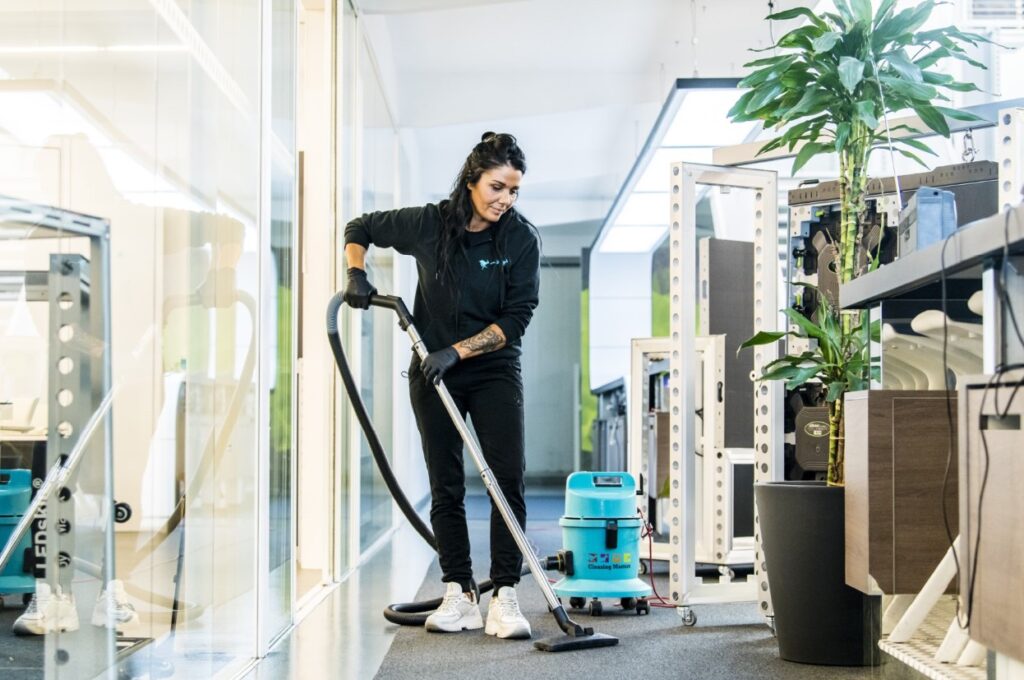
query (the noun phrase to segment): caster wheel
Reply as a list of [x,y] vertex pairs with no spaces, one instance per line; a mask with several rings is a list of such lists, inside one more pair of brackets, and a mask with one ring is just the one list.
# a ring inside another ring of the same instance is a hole
[[620,604],[621,608],[625,610],[632,609],[636,608],[638,603],[637,599],[632,597],[626,597],[620,599]]
[[635,606],[635,608],[637,615],[648,615],[650,612],[650,606],[649,602],[645,599],[640,599]]
[[577,609],[581,609],[585,606],[586,602],[585,598],[579,597],[571,597],[569,601],[571,608]]
[[640,560],[638,570],[639,575],[645,575],[648,573],[649,569],[648,561],[644,560]]
[[691,627],[695,625],[697,621],[697,617],[694,611],[690,608],[684,608],[680,613],[681,620],[683,625],[687,627]]
[[603,612],[603,605],[599,600],[595,599],[590,602],[589,607],[589,614],[592,616],[601,616]]

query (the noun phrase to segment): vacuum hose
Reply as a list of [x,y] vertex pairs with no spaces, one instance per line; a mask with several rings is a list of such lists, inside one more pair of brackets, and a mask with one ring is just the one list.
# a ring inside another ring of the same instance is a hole
[[[370,447],[373,458],[390,493],[406,518],[421,537],[436,551],[437,547],[435,538],[431,530],[420,517],[404,493],[394,475],[383,447],[367,413],[345,357],[338,326],[338,313],[343,303],[343,293],[337,292],[330,301],[327,310],[327,329],[328,339],[348,397]],[[400,625],[423,626],[428,614],[441,606],[442,598],[419,602],[390,604],[384,611],[385,618],[390,622]],[[370,305],[390,308],[398,313],[400,326],[405,330],[412,321],[408,311],[401,299],[394,296],[372,295]],[[479,583],[478,593],[488,592],[494,587],[490,580]]]

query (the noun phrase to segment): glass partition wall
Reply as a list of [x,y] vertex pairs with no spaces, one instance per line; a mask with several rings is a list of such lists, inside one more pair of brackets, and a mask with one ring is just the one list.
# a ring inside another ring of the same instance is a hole
[[[81,222],[107,224],[105,262],[80,238],[32,239],[32,229],[5,228],[0,254],[4,274],[0,307],[0,477],[20,483],[23,469],[36,477],[84,444],[81,466],[62,481],[47,502],[50,551],[23,588],[0,585],[8,604],[0,621],[0,648],[24,666],[58,678],[93,677],[118,664],[129,677],[212,677],[242,670],[292,619],[294,437],[295,1],[255,3],[238,0],[92,2],[87,5],[58,0],[26,4],[1,0],[0,10],[0,183],[9,225],[31,210],[52,219],[81,212]],[[107,332],[73,315],[87,304],[108,318]],[[37,595],[36,608],[16,606],[7,591]],[[92,428],[89,418],[107,397],[109,408]]]
[[[296,0],[225,0],[15,3],[0,1],[0,354],[0,483],[19,490],[11,517],[0,518],[0,544],[35,498],[47,471],[81,450],[81,465],[60,481],[40,514],[52,528],[46,560],[25,561],[24,551],[46,541],[40,525],[27,529],[11,574],[0,568],[0,650],[22,666],[55,678],[94,677],[114,668],[127,677],[220,677],[240,673],[290,626],[301,597],[339,578],[394,527],[392,503],[341,398],[322,399],[332,383],[320,383],[322,437],[303,474],[322,483],[303,505],[298,431],[299,215],[298,45]],[[322,219],[310,220],[305,233],[334,224],[324,242],[323,288],[336,290],[345,276],[340,250],[344,222],[359,213],[396,207],[398,136],[374,57],[349,1],[338,0],[319,10],[332,25],[319,48],[326,80],[324,124],[306,136],[306,148],[322,145]],[[349,312],[342,321],[371,413],[382,434],[391,431],[395,338],[390,314]],[[390,252],[370,252],[371,279],[384,292],[394,287]],[[302,536],[297,510],[324,518]],[[40,238],[44,220],[76,225]],[[60,604],[57,618],[41,616],[47,598]],[[307,317],[321,319],[320,306],[307,306]],[[323,342],[317,326],[305,345]]]

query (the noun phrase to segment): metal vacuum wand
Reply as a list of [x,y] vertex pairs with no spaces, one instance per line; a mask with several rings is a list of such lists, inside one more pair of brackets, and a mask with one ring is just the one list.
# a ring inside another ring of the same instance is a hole
[[[535,642],[535,646],[545,651],[558,651],[615,645],[618,641],[616,637],[595,633],[590,627],[583,627],[570,619],[549,583],[544,569],[533,551],[501,490],[493,473],[486,463],[479,445],[459,411],[446,386],[441,380],[435,387],[452,421],[463,440],[479,472],[485,487],[513,537],[558,624],[568,638],[551,638]],[[371,295],[370,305],[392,309],[399,316],[399,325],[410,337],[414,350],[422,361],[429,353],[413,323],[411,315],[401,298],[395,296]]]

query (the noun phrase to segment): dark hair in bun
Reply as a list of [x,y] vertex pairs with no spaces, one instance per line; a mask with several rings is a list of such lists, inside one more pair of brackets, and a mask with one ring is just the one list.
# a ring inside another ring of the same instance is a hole
[[[525,155],[518,145],[516,138],[511,134],[488,131],[481,136],[481,141],[475,145],[467,157],[453,184],[449,198],[440,205],[444,226],[438,240],[438,260],[441,273],[448,279],[452,278],[451,261],[459,242],[460,235],[469,224],[474,212],[468,186],[477,182],[483,173],[491,169],[508,165],[525,174],[527,168]],[[494,226],[494,242],[500,260],[504,248],[504,227],[516,219],[532,226],[512,207],[501,218]]]

